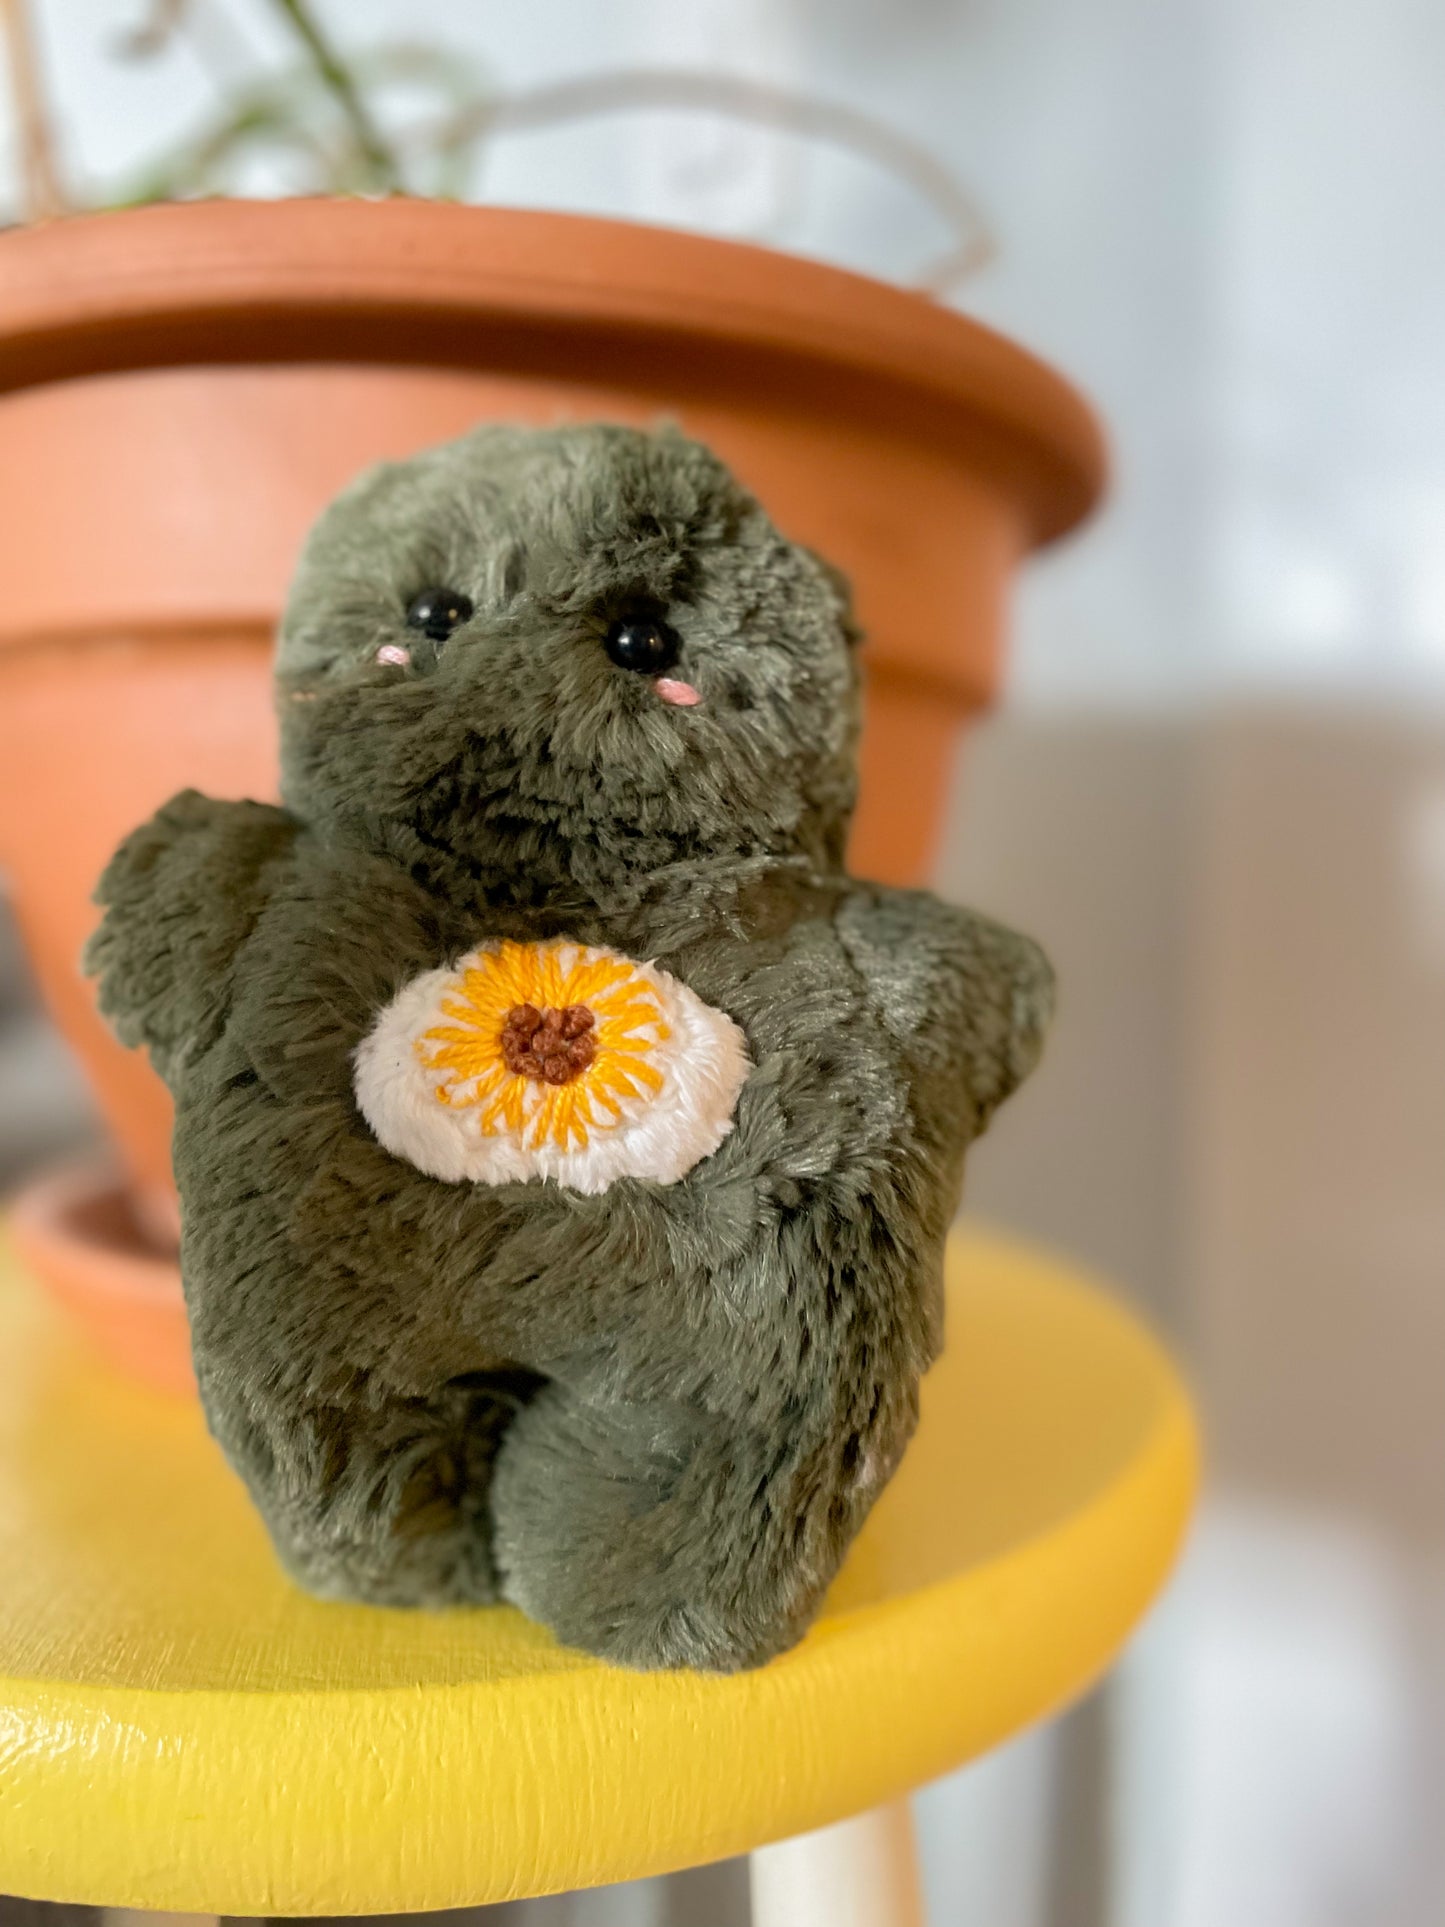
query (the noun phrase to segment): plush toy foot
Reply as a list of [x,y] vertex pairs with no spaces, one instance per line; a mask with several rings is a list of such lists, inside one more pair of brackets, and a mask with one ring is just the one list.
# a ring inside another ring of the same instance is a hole
[[436,1400],[396,1400],[376,1408],[315,1406],[248,1423],[242,1438],[234,1426],[216,1428],[251,1490],[282,1562],[299,1585],[320,1597],[386,1606],[437,1606],[492,1603],[499,1597],[488,1496],[497,1444],[520,1402],[513,1392],[458,1385]]
[[794,1643],[806,1625],[822,1584],[794,1554],[792,1527],[781,1534],[745,1445],[691,1409],[655,1405],[591,1404],[553,1385],[534,1399],[509,1430],[498,1457],[492,1488],[495,1555],[503,1597],[552,1629],[561,1641],[636,1670],[685,1667],[729,1673],[758,1665]]

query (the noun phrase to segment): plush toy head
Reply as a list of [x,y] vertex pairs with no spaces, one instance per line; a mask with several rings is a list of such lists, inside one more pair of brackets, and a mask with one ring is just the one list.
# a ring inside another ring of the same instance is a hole
[[308,542],[282,628],[279,660],[285,801],[307,820],[341,818],[383,837],[411,833],[482,868],[543,870],[580,852],[594,865],[645,870],[682,856],[801,852],[837,859],[853,799],[857,696],[849,626],[838,580],[808,552],[786,541],[710,452],[676,433],[593,427],[538,432],[488,426],[437,450],[368,472],[327,511]]

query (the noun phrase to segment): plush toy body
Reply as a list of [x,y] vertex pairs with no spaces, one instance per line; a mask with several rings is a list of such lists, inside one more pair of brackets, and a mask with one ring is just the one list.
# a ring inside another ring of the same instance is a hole
[[89,953],[104,1008],[125,1040],[145,1045],[175,1095],[184,1274],[200,1387],[212,1426],[298,1581],[324,1596],[424,1605],[509,1599],[574,1643],[629,1664],[733,1668],[758,1663],[797,1639],[914,1427],[919,1379],[940,1346],[940,1258],[967,1144],[1034,1061],[1049,1002],[1048,966],[1029,942],[932,898],[850,880],[840,862],[854,779],[856,665],[837,579],[780,535],[708,452],[672,434],[583,427],[541,432],[495,429],[361,478],[312,534],[283,627],[278,668],[285,808],[180,795],[120,848],[100,887],[106,914]]

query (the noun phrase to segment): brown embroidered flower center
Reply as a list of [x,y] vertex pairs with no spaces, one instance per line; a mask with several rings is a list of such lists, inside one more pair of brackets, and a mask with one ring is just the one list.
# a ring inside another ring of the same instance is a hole
[[582,1074],[596,1058],[595,1013],[585,1004],[572,1004],[560,1009],[521,1003],[507,1010],[499,1043],[508,1071],[555,1086],[564,1085]]

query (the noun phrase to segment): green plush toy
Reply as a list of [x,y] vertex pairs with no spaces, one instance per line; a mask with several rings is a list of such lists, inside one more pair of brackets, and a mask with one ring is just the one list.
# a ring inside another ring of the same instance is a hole
[[1035,1061],[1050,1002],[1050,970],[1032,943],[932,897],[851,880],[843,868],[858,709],[854,635],[836,574],[782,536],[710,452],[678,435],[600,426],[533,431],[498,426],[361,478],[327,511],[308,543],[281,632],[278,666],[284,808],[182,793],[126,841],[104,875],[89,965],[119,1036],[147,1049],[175,1096],[183,1270],[200,1388],[211,1425],[297,1581],[319,1595],[400,1606],[510,1600],[569,1642],[633,1667],[748,1668],[797,1640],[915,1426],[919,1380],[941,1344],[941,1253],[967,1146]]

